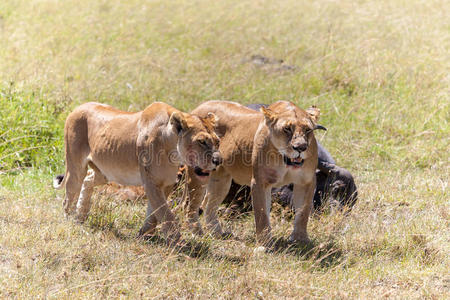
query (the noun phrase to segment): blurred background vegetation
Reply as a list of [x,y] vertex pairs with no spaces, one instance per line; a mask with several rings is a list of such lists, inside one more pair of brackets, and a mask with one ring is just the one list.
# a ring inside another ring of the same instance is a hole
[[230,1],[208,3],[197,1],[146,2],[133,0],[121,3],[116,1],[3,1],[0,5],[0,41],[1,129],[2,171],[38,164],[55,166],[55,159],[61,162],[61,135],[64,117],[78,104],[88,101],[105,102],[124,109],[139,110],[156,100],[165,101],[187,112],[206,99],[221,99],[249,103],[269,103],[281,99],[292,100],[302,107],[316,104],[322,111],[322,121],[330,130],[323,142],[345,165],[358,168],[362,161],[368,159],[401,167],[430,167],[441,164],[448,150],[449,76],[450,65],[448,4],[444,1],[337,1],[314,2],[310,1],[252,2]]

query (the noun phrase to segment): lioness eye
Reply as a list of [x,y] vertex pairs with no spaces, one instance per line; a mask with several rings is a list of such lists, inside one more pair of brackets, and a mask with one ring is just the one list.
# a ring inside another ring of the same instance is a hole
[[205,148],[207,145],[207,144],[205,140],[199,140],[200,145],[204,146]]
[[287,126],[283,128],[283,131],[288,134],[291,134],[292,130],[291,132],[291,127],[289,126]]

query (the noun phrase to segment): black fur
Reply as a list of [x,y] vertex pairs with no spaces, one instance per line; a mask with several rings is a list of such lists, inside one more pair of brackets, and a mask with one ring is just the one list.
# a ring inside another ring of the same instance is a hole
[[62,180],[63,182],[64,176],[65,175],[61,174],[59,175],[58,175],[55,177],[57,184],[61,184]]

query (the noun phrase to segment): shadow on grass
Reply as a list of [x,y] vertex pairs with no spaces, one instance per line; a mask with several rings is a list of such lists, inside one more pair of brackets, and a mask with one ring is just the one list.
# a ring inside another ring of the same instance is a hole
[[111,214],[97,215],[93,214],[89,216],[86,224],[91,230],[96,231],[108,232],[113,234],[118,239],[123,241],[135,239],[142,240],[146,244],[151,244],[166,247],[168,246],[182,254],[186,255],[193,258],[197,258],[205,256],[209,251],[209,244],[195,241],[184,241],[176,245],[170,245],[168,241],[159,235],[150,235],[142,237],[137,237],[137,230],[135,235],[127,233],[128,234],[123,233],[116,225],[114,221],[114,217],[111,217]]
[[176,252],[187,256],[193,258],[205,258],[210,252],[210,246],[208,243],[199,241],[191,240],[182,240],[175,245],[171,245],[168,240],[159,235],[153,235],[151,236],[146,236],[141,238],[144,242],[146,244],[156,245],[164,247],[168,247],[172,249]]
[[341,258],[343,253],[341,249],[338,247],[334,241],[329,241],[320,243],[314,240],[309,243],[293,243],[284,238],[277,238],[274,242],[269,252],[285,255],[291,255],[303,258],[306,260],[313,261],[313,265],[321,269],[328,269],[332,267],[337,266],[341,262]]
[[[272,245],[267,252],[269,253],[295,256],[312,262],[314,266],[323,269],[327,269],[339,264],[342,254],[342,250],[338,247],[334,241],[319,242],[315,240],[307,244],[301,243],[292,243],[283,237],[275,238]],[[197,259],[210,259],[227,262],[237,265],[242,265],[246,262],[247,258],[242,256],[219,253],[215,253],[215,251],[211,251],[211,242],[207,240],[186,239],[176,245],[170,245],[166,239],[159,235],[152,235],[140,239],[146,244],[164,247],[168,247],[181,255]],[[115,221],[116,217],[112,214],[107,214],[99,215],[93,214],[88,219],[85,225],[94,231],[99,231],[112,233],[118,239],[124,241],[137,239],[137,234],[127,232],[125,233],[117,227]],[[254,237],[239,238],[235,236],[228,236],[225,240],[229,239],[246,243],[247,244],[256,244]],[[131,222],[127,228],[137,228]]]
[[209,252],[209,244],[204,242],[192,241],[183,241],[182,243],[175,245],[170,245],[167,240],[161,236],[157,235],[151,235],[143,237],[137,237],[137,231],[135,235],[131,234],[126,234],[124,233],[114,226],[114,224],[108,223],[107,226],[98,226],[98,224],[93,224],[90,222],[86,224],[86,225],[95,232],[99,231],[112,233],[117,239],[124,241],[136,240],[140,240],[144,243],[150,245],[155,245],[164,247],[168,247],[172,249],[181,254],[188,256],[192,258],[202,258],[207,256]]
[[241,256],[237,256],[224,254],[220,253],[215,253],[211,251],[210,242],[206,241],[199,241],[191,239],[189,240],[183,240],[176,245],[169,245],[166,239],[158,235],[151,236],[147,236],[143,238],[144,242],[148,244],[158,245],[164,247],[168,247],[180,254],[192,258],[203,260],[213,259],[214,260],[227,262],[236,265],[242,265],[246,262],[246,258]]
[[135,239],[140,239],[144,244],[165,247],[171,249],[176,253],[192,258],[201,259],[211,259],[225,261],[232,264],[241,265],[247,260],[243,257],[230,255],[213,253],[210,249],[210,242],[206,241],[200,241],[192,239],[187,240],[183,240],[179,243],[171,246],[167,239],[159,235],[151,235],[139,238],[135,234],[127,234],[118,229],[113,222],[106,220],[99,222],[99,219],[94,216],[89,218],[85,225],[94,231],[99,231],[112,233],[116,238],[123,241],[127,241]]
[[107,214],[103,215],[99,214],[92,214],[88,216],[88,220],[83,224],[95,232],[99,231],[112,233],[116,238],[123,241],[128,240],[131,238],[129,235],[125,234],[116,227],[115,222],[115,217],[111,214]]

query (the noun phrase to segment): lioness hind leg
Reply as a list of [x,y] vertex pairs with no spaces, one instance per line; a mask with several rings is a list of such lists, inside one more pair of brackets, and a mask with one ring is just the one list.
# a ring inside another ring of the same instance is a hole
[[107,180],[103,174],[93,165],[93,169],[89,170],[86,177],[84,178],[77,204],[77,213],[76,220],[81,223],[85,221],[90,210],[91,206],[91,198],[93,191],[94,187],[100,185],[107,183]]
[[65,172],[66,180],[66,193],[63,205],[65,216],[71,215],[75,209],[76,202],[79,196],[83,181],[86,176],[88,162],[87,157],[89,154],[89,146],[86,139],[87,133],[87,127],[86,120],[82,118],[77,118],[77,115],[70,114],[66,120],[64,142],[65,140],[66,174]]
[[225,198],[230,188],[231,184],[231,176],[224,171],[223,168],[220,168],[212,173],[209,182],[205,198],[206,205],[205,209],[206,223],[207,228],[216,236],[219,237],[229,236],[231,233],[224,233],[220,224],[217,214],[218,208]]
[[198,235],[202,235],[203,233],[199,218],[199,209],[203,199],[205,195],[206,188],[194,173],[193,168],[187,168],[187,182],[185,192],[185,202],[187,206],[187,216],[190,229],[193,233]]
[[78,172],[70,171],[66,172],[65,176],[67,176],[66,183],[66,192],[65,197],[63,203],[64,212],[66,217],[70,215],[74,212],[76,201],[78,199],[84,178],[86,174],[87,170],[86,166],[79,169]]

